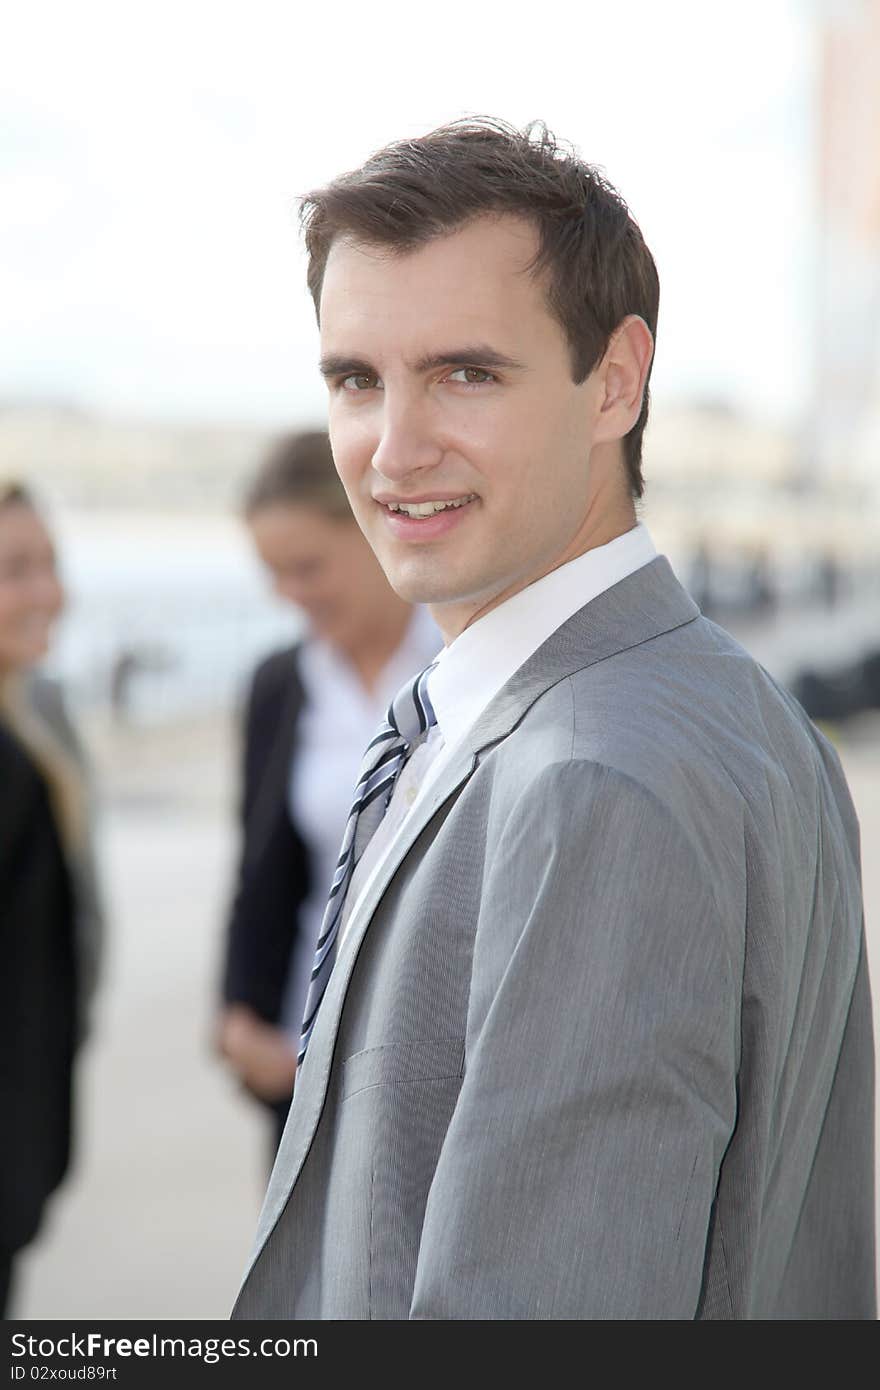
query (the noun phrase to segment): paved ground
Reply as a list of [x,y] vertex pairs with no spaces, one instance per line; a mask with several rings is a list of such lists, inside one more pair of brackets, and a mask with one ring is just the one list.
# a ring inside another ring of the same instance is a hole
[[[207,720],[191,727],[117,734],[96,727],[91,734],[104,773],[106,805],[102,841],[113,928],[112,947],[96,1037],[81,1067],[79,1159],[75,1173],[56,1199],[40,1239],[22,1259],[18,1299],[12,1315],[24,1318],[226,1318],[253,1233],[264,1181],[266,1133],[262,1117],[228,1082],[210,1055],[208,1044],[212,990],[233,852],[231,737],[224,720]],[[838,741],[862,822],[868,911],[874,979],[880,978],[880,718],[850,728]]]

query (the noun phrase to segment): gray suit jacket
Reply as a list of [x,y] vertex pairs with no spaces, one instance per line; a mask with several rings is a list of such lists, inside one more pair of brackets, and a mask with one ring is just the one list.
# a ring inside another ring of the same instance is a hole
[[414,814],[341,948],[304,1064],[261,1217],[255,1254],[232,1316],[251,1319],[871,1318],[874,1314],[873,1183],[873,1051],[859,875],[857,822],[836,756],[796,704],[724,631],[702,618],[662,557],[597,597],[560,628],[503,688]]

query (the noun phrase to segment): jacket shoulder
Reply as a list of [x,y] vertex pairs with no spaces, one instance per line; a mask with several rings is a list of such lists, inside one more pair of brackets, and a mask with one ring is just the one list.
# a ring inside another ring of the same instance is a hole
[[85,763],[85,754],[81,740],[69,713],[64,687],[60,680],[43,672],[35,672],[30,677],[27,688],[28,698],[32,707],[37,714],[52,731],[68,753],[80,764]]
[[260,661],[253,671],[249,685],[248,703],[263,705],[284,698],[292,686],[299,683],[298,661],[302,643],[296,643],[289,647],[272,652]]
[[39,813],[39,807],[46,804],[46,787],[41,775],[29,754],[9,728],[0,721],[0,783],[3,793],[0,797],[0,861],[12,862],[19,832],[31,823],[33,816]]
[[30,785],[34,785],[39,782],[39,775],[31,758],[16,736],[4,723],[0,720],[0,767],[3,773],[2,780],[5,794],[4,800],[12,800],[11,792],[18,792]]

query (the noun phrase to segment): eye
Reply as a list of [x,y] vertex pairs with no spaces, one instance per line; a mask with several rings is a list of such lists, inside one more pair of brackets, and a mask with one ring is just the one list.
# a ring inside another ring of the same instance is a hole
[[469,385],[478,385],[497,380],[489,370],[476,367],[462,367],[452,372],[447,379],[451,381],[457,381]]
[[373,389],[378,383],[378,377],[373,373],[357,372],[342,378],[339,384],[344,390],[354,392]]

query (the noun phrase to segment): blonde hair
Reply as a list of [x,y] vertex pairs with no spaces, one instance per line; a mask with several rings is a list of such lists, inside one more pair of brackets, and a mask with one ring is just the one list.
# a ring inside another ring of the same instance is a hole
[[[12,671],[0,674],[0,718],[31,758],[45,781],[62,845],[70,857],[78,855],[87,841],[87,793],[82,770],[75,756],[64,744],[61,736],[34,704],[30,691],[31,680],[27,672]],[[20,482],[8,480],[0,483],[0,510],[15,506],[24,506],[39,514],[31,492]]]

